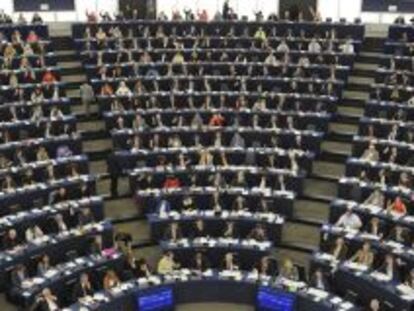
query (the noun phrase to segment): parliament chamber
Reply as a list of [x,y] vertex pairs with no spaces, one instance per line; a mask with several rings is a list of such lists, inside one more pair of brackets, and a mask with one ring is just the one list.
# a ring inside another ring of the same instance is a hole
[[[245,310],[284,311],[365,310],[369,311],[414,310],[414,132],[414,27],[410,1],[350,1],[348,5],[359,9],[357,16],[341,16],[343,0],[336,0],[339,17],[325,1],[297,1],[286,11],[279,10],[283,1],[251,1],[252,12],[247,13],[248,1],[220,0],[208,7],[208,1],[136,1],[144,7],[134,7],[134,1],[95,1],[94,5],[76,0],[50,4],[36,2],[0,8],[0,310],[82,311],[87,310]],[[365,22],[377,13],[380,23]],[[391,23],[381,21],[392,16]]]

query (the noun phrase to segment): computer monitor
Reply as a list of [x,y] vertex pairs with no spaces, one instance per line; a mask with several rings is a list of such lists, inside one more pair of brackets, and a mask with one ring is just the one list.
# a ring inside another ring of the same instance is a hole
[[158,287],[154,289],[146,289],[139,292],[136,297],[137,307],[137,311],[169,311],[174,310],[175,305],[173,289],[172,287]]
[[296,311],[296,295],[272,288],[266,287],[259,287],[257,291],[256,300],[256,311]]

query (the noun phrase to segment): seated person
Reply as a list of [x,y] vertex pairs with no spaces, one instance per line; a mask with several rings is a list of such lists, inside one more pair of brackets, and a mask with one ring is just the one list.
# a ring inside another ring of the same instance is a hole
[[227,221],[225,224],[224,229],[221,236],[225,237],[226,238],[238,238],[239,235],[236,227],[235,223],[231,221]]
[[63,218],[62,214],[56,214],[54,217],[54,225],[56,230],[53,231],[60,233],[64,232],[68,230],[68,227]]
[[372,205],[380,207],[384,207],[385,201],[385,197],[383,193],[382,193],[380,189],[375,189],[370,195],[363,203],[364,204],[368,205]]
[[88,296],[92,296],[94,293],[94,289],[92,284],[87,273],[82,273],[78,281],[73,288],[73,301],[77,301]]
[[96,236],[95,236],[91,244],[90,249],[90,254],[95,255],[101,255],[103,250],[103,245],[102,236],[98,235]]
[[327,291],[329,291],[329,286],[328,282],[321,269],[317,269],[312,275],[310,279],[309,285],[312,287],[322,290]]
[[183,236],[181,229],[178,223],[176,222],[172,222],[164,233],[163,238],[165,240],[172,241],[176,241],[182,238]]
[[227,270],[230,271],[239,270],[239,268],[235,260],[235,256],[233,253],[229,252],[225,254],[223,262],[223,270]]
[[48,311],[54,311],[61,310],[59,306],[58,300],[56,296],[52,294],[51,290],[48,288],[44,288],[41,293],[39,297],[36,301],[37,309],[35,310]]
[[393,214],[397,214],[401,216],[405,215],[407,213],[407,209],[405,204],[401,198],[400,196],[397,196],[393,202],[389,202],[387,209],[387,211],[393,213]]
[[377,271],[378,271],[387,275],[390,279],[391,280],[397,283],[398,282],[399,283],[400,278],[399,271],[399,267],[397,259],[391,254],[387,253],[385,257],[384,261]]
[[253,239],[260,242],[268,240],[268,239],[265,228],[261,224],[257,224],[250,232],[248,236],[248,239]]
[[81,209],[79,214],[78,217],[78,225],[81,227],[91,223],[95,223],[93,215],[89,207],[87,207]]
[[412,288],[413,290],[414,288],[414,268],[410,270],[409,274],[406,279],[404,283],[406,285]]
[[158,265],[157,269],[158,273],[162,275],[171,273],[180,266],[174,261],[174,256],[173,252],[169,251],[166,251],[161,258],[158,264]]
[[17,235],[17,231],[14,229],[9,229],[3,239],[3,249],[12,249],[19,245],[21,243]]
[[205,227],[204,222],[202,219],[198,219],[193,226],[192,234],[193,238],[205,237],[209,236]]
[[35,226],[29,227],[26,229],[25,233],[25,237],[27,242],[31,242],[44,236],[44,234],[40,227],[36,225]]
[[138,260],[137,265],[138,267],[136,273],[136,277],[139,278],[146,278],[150,276],[152,274],[150,269],[145,259],[142,258]]
[[121,282],[114,270],[108,270],[105,275],[103,281],[103,288],[106,290],[119,286]]
[[19,264],[12,270],[11,275],[11,282],[12,286],[17,287],[21,287],[24,281],[29,277],[25,266],[21,264]]
[[279,277],[285,278],[294,281],[299,281],[299,273],[297,268],[289,258],[286,258],[284,261],[279,273]]
[[362,222],[360,218],[357,214],[353,212],[352,208],[347,208],[346,212],[341,216],[335,224],[335,226],[342,227],[349,229],[357,230],[361,228],[362,226]]
[[347,257],[348,252],[348,248],[343,237],[338,237],[335,241],[335,243],[330,253],[332,254],[335,259],[341,261],[346,259]]
[[50,259],[48,255],[46,254],[44,254],[40,259],[37,265],[37,275],[40,276],[44,276],[47,271],[52,267],[50,263]]
[[272,265],[269,259],[269,257],[265,256],[263,257],[262,257],[258,263],[256,263],[253,269],[253,271],[258,273],[259,275],[263,275],[270,276],[274,275],[275,271],[275,267],[273,266]]
[[372,217],[365,228],[365,231],[369,234],[371,234],[381,238],[383,237],[383,227],[379,218],[377,217]]
[[203,272],[209,269],[210,267],[210,265],[205,255],[202,254],[204,253],[198,252],[197,252],[194,257],[191,263],[190,268],[197,271],[202,272]]
[[389,240],[406,245],[409,243],[409,235],[406,229],[400,225],[397,224],[394,228],[391,229],[389,234],[387,238]]
[[377,151],[374,143],[370,143],[368,147],[364,152],[361,157],[362,160],[365,160],[373,162],[377,162],[379,159],[379,152]]
[[374,261],[374,254],[371,250],[371,244],[368,242],[364,242],[364,243],[361,249],[360,249],[352,256],[350,260],[359,264],[367,266],[369,268],[371,267]]

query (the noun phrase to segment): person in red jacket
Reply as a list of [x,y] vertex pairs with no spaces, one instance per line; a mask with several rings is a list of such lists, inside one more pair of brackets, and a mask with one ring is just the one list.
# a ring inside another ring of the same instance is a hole
[[46,70],[46,71],[43,76],[42,78],[42,82],[45,83],[53,83],[57,81],[57,80],[55,76],[50,70]]
[[176,177],[172,175],[168,175],[164,183],[163,187],[167,189],[174,188],[179,188],[181,184],[180,180]]
[[225,121],[224,117],[220,114],[216,113],[217,114],[212,114],[214,115],[210,118],[209,123],[210,126],[223,126],[225,122]]

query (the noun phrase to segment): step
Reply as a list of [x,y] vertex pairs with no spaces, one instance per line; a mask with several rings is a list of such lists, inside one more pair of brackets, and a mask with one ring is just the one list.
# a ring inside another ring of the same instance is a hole
[[134,242],[143,241],[149,241],[150,239],[150,227],[148,222],[145,218],[144,220],[139,220],[119,223],[115,224],[115,227],[118,232],[124,232],[129,233],[132,235],[133,239]]
[[57,63],[57,66],[61,68],[60,69],[61,76],[78,75],[82,75],[84,74],[84,70],[81,63],[78,61],[61,61]]
[[313,160],[313,169],[312,174],[314,174],[320,176],[325,176],[332,179],[336,179],[336,180],[345,175],[345,165],[341,163],[332,162],[328,161],[315,160],[314,162]]
[[352,151],[352,144],[350,143],[337,142],[333,141],[328,141],[326,140],[322,142],[321,146],[321,150],[326,151],[343,153],[344,154],[348,154],[350,155]]
[[366,102],[369,98],[369,94],[368,92],[354,91],[345,90],[343,93],[343,97],[344,101],[350,100],[351,101],[356,100],[360,101],[364,101]]
[[329,217],[330,208],[330,204],[311,200],[297,199],[294,204],[294,215],[295,219],[299,218],[300,219],[305,219],[320,224],[327,222]]
[[104,138],[106,139],[83,140],[83,149],[84,153],[90,153],[106,151],[112,151],[113,147],[112,142],[112,140],[108,138]]
[[296,264],[300,265],[306,269],[306,272],[309,271],[309,266],[312,255],[312,252],[310,248],[300,243],[284,243],[283,245],[279,245],[274,248],[273,252],[271,252],[271,256],[276,259],[280,263],[282,263],[284,259],[288,258],[292,260]]
[[378,64],[383,54],[381,51],[377,52],[363,51],[359,53],[356,58],[356,61],[360,63],[365,63]]
[[362,107],[343,106],[339,105],[338,104],[336,113],[333,119],[334,121],[338,123],[342,123],[358,125],[361,117],[364,115],[364,108]]
[[337,194],[337,184],[336,182],[317,179],[311,177],[304,179],[304,197],[313,197],[332,200]]
[[92,174],[106,174],[107,172],[107,164],[105,160],[99,160],[97,161],[90,161],[89,164],[89,169]]
[[105,211],[105,216],[112,219],[122,219],[135,217],[142,216],[142,213],[139,213],[134,200],[130,197],[126,197],[128,198],[123,198],[110,200],[106,200],[104,205]]
[[81,84],[88,81],[87,80],[86,75],[82,74],[73,74],[69,75],[63,75],[61,79],[63,81],[61,82],[72,83],[77,83]]
[[320,159],[323,160],[333,162],[345,163],[345,162],[350,155],[351,157],[352,151],[352,143],[348,142],[343,142],[333,141],[327,140],[329,141],[323,141],[321,145],[321,150]]
[[298,223],[290,221],[284,223],[282,230],[282,245],[289,244],[301,244],[305,246],[310,250],[314,249],[318,249],[319,245],[320,235],[320,229],[318,226],[308,225]]
[[105,124],[103,121],[97,120],[89,120],[85,121],[86,115],[85,117],[79,118],[80,122],[78,120],[77,124],[77,128],[82,132],[82,138],[86,140],[99,139],[107,138],[108,134],[105,128]]
[[56,61],[59,62],[66,62],[75,61],[79,60],[79,56],[77,52],[73,50],[60,50],[62,51],[57,50],[59,51],[54,51]]

